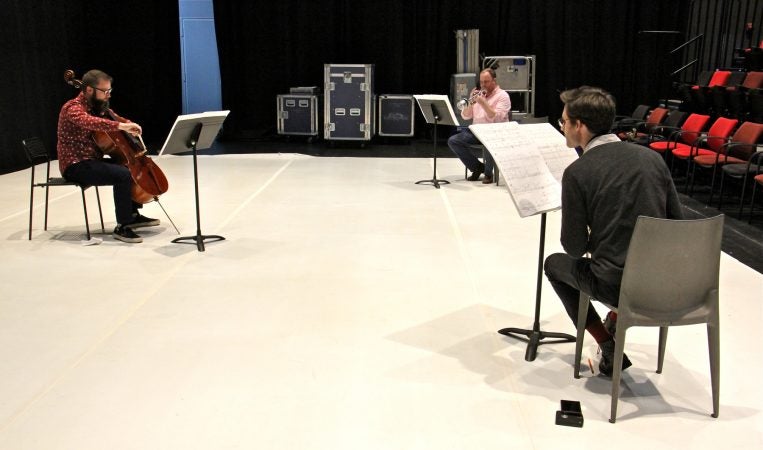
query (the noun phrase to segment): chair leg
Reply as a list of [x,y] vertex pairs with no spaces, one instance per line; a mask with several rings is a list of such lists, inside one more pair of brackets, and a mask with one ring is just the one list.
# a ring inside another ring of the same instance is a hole
[[615,352],[613,364],[611,400],[611,413],[609,421],[611,423],[615,423],[616,419],[620,388],[620,384],[624,349],[625,333],[627,326],[622,320],[619,320],[615,338]]
[[720,374],[720,360],[719,329],[717,319],[715,324],[708,323],[708,343],[710,360],[711,380],[712,392],[713,410],[712,417],[717,418],[719,413],[719,396]]
[[45,187],[45,204],[44,225],[44,230],[47,231],[48,215],[48,209],[49,191],[49,187],[47,184]]
[[714,184],[715,182],[718,165],[717,164],[713,166],[713,171],[711,180],[710,191],[710,195],[707,203],[708,205],[712,205],[713,196],[714,192]]
[[668,332],[668,326],[663,326],[665,327],[660,327],[659,334],[658,357],[658,363],[656,373],[660,374],[662,373],[665,353],[666,344]]
[[99,213],[100,221],[102,229],[102,233],[105,233],[105,229],[103,217],[102,213],[102,209],[100,199],[99,193],[98,186],[95,186],[95,190],[98,204]]
[[578,315],[576,327],[577,331],[574,365],[574,378],[579,379],[580,377],[580,362],[582,355],[582,348],[584,339],[585,325],[587,315],[587,311],[590,303],[590,299],[589,295],[581,291],[580,293]]
[[31,240],[32,234],[32,227],[33,211],[34,189],[34,165],[32,171],[32,179],[30,191],[30,198],[29,217],[29,221],[28,240]]
[[724,185],[725,177],[725,173],[722,169],[720,181],[719,196],[719,200],[718,209],[721,210],[722,206],[723,199]]
[[[748,220],[748,224],[752,222],[753,212],[755,203],[755,195],[757,186],[757,182],[753,183],[749,214]],[[30,228],[31,230],[31,226],[30,224]]]
[[742,180],[742,184],[740,196],[739,208],[738,219],[742,220],[745,193],[746,189],[749,171],[745,174],[745,175]]
[[83,208],[84,212],[87,237],[88,242],[91,239],[91,235],[89,227],[89,222],[86,203],[85,193],[85,189],[81,187],[81,192],[83,204]]

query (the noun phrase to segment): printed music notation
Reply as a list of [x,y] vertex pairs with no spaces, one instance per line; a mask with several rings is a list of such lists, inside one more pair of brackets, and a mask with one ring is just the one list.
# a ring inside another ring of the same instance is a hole
[[520,217],[525,217],[561,208],[561,181],[564,169],[577,158],[576,152],[566,146],[565,139],[551,124],[545,123],[521,125],[514,122],[472,125],[470,129],[483,144],[493,157],[505,181]]

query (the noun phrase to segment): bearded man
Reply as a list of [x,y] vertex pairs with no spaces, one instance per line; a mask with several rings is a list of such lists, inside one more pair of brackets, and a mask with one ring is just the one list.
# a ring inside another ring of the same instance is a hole
[[110,161],[97,146],[93,138],[93,132],[125,132],[138,137],[142,132],[141,127],[137,124],[119,116],[108,107],[112,91],[112,77],[99,70],[90,70],[82,78],[81,91],[78,96],[65,103],[60,111],[57,132],[57,150],[60,172],[65,179],[87,186],[105,186],[112,185],[117,224],[112,234],[115,239],[129,243],[142,243],[142,238],[132,230],[136,228],[159,225],[159,220],[145,217],[138,213],[138,209],[141,205],[133,202],[131,198],[132,177],[128,168]]

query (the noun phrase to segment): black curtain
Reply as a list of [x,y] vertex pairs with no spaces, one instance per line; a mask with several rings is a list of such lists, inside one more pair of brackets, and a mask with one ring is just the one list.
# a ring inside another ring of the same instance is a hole
[[655,103],[664,95],[665,80],[671,68],[666,59],[667,53],[683,41],[683,35],[640,33],[646,30],[685,30],[687,1],[533,0],[486,0],[478,2],[459,0],[390,0],[386,1],[330,0],[307,2],[293,0],[240,2],[216,0],[214,6],[221,70],[224,108],[232,110],[225,131],[236,136],[266,136],[274,131],[276,122],[276,96],[294,86],[322,86],[324,63],[375,63],[375,93],[382,94],[448,93],[451,74],[456,71],[456,44],[454,29],[480,29],[480,53],[489,56],[536,54],[536,116],[559,116],[558,90],[585,84],[601,86],[611,91],[618,99],[619,111],[628,113],[639,103]]
[[0,174],[28,167],[20,141],[29,136],[41,136],[51,154],[55,154],[57,116],[62,104],[78,92],[63,81],[63,71],[73,69],[79,79],[88,69],[99,68],[114,77],[112,107],[121,115],[142,125],[146,142],[161,144],[181,109],[181,90],[178,5],[176,1],[105,1],[5,0],[0,18],[0,46],[3,57],[3,87],[0,100]]

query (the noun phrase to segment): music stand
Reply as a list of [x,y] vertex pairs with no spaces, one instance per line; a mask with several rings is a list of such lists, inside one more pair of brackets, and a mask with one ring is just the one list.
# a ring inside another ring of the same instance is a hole
[[199,252],[205,251],[204,240],[217,241],[224,240],[224,237],[217,235],[202,235],[200,224],[199,191],[197,161],[197,150],[210,148],[218,134],[222,124],[230,111],[225,110],[178,116],[159,154],[172,154],[192,150],[193,158],[196,216],[197,231],[196,235],[180,237],[172,240],[172,243],[191,243],[183,241],[192,241],[196,243]]
[[460,125],[451,106],[450,101],[446,95],[414,95],[420,110],[424,116],[427,123],[433,124],[433,156],[434,166],[432,179],[418,181],[414,184],[431,184],[439,190],[441,184],[449,184],[449,181],[437,179],[437,124],[456,126]]
[[537,215],[541,215],[533,327],[529,329],[512,327],[500,329],[497,333],[527,342],[525,361],[532,361],[536,359],[538,347],[543,344],[575,342],[575,337],[565,333],[542,331],[540,327],[540,317],[546,223],[546,213],[561,209],[561,178],[565,168],[578,158],[567,146],[561,134],[549,124],[545,123],[521,125],[504,122],[503,123],[470,125],[470,129],[491,154],[504,177],[509,192],[521,218]]

